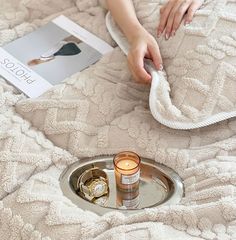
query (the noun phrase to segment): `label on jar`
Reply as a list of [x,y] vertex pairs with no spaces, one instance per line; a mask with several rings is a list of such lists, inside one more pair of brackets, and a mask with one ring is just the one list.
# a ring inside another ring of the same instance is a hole
[[128,208],[136,208],[139,204],[139,194],[136,198],[128,200],[122,200],[123,206],[127,207]]
[[134,174],[130,175],[121,175],[121,183],[123,184],[130,185],[135,183],[139,180],[140,176],[140,170],[138,171]]

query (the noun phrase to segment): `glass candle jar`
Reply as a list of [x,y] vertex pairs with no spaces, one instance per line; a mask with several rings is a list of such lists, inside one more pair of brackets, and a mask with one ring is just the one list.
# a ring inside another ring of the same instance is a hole
[[140,166],[141,160],[139,156],[136,153],[128,151],[123,151],[125,152],[118,153],[113,159],[115,171],[116,183],[119,190],[124,191],[136,191],[139,186],[140,172]]

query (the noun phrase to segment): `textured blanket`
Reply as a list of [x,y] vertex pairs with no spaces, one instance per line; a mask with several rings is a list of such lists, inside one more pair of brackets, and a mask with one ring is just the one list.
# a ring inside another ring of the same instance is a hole
[[[187,26],[181,25],[177,32],[175,37],[166,41],[164,36],[157,38],[157,23],[160,17],[160,9],[166,1],[160,0],[145,1],[134,0],[134,4],[139,20],[143,25],[156,39],[159,45],[163,60],[166,75],[160,72],[157,76],[153,74],[152,86],[150,93],[150,106],[153,116],[161,123],[169,127],[177,129],[190,129],[202,127],[236,116],[235,106],[236,72],[235,64],[236,62],[236,6],[235,1],[225,0],[220,0],[216,1],[212,0],[205,1],[202,7],[195,15],[193,22]],[[127,53],[129,47],[127,41],[111,19],[111,17],[108,17],[108,27],[113,37],[118,43],[121,48]]]
[[[90,0],[20,0],[0,0],[0,45],[9,42],[34,30],[60,14],[64,14],[115,47],[114,51],[86,70],[71,77],[61,84],[55,87],[38,99],[29,100],[1,78],[0,83],[0,228],[0,240],[44,240],[111,239],[120,240],[143,239],[217,239],[221,240],[236,239],[236,120],[232,119],[205,128],[183,131],[170,129],[158,123],[151,114],[148,105],[149,87],[135,84],[127,67],[125,54],[113,42],[105,26],[105,16],[107,12],[102,1]],[[82,157],[116,153],[122,150],[132,150],[144,157],[151,158],[172,168],[182,177],[185,188],[185,195],[180,204],[144,210],[137,214],[126,216],[118,212],[113,212],[100,216],[79,208],[63,195],[59,185],[59,176],[67,166]]]

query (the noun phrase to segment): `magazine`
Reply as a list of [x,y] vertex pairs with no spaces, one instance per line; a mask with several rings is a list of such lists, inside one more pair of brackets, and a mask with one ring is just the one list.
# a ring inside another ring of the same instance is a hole
[[51,88],[52,86],[61,82],[72,75],[84,69],[98,61],[103,56],[114,49],[104,41],[94,35],[64,16],[60,16],[51,22],[35,31],[0,48],[0,75],[21,91],[31,98],[36,98]]

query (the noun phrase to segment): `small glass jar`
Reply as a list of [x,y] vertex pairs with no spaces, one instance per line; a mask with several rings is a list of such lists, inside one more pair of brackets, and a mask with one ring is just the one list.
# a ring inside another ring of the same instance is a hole
[[140,172],[140,166],[141,160],[139,156],[136,153],[128,151],[123,151],[125,152],[121,152],[116,155],[115,156],[113,160],[114,164],[116,181],[117,187],[119,190],[124,191],[130,192],[131,191],[135,191],[139,188]]

